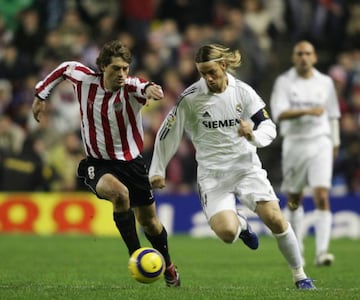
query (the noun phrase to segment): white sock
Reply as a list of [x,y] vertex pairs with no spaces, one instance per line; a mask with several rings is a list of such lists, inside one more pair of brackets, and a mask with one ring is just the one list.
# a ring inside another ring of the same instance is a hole
[[303,264],[301,255],[297,239],[293,230],[290,223],[288,227],[283,233],[277,234],[273,234],[277,241],[279,249],[291,268],[294,282],[307,278],[307,277],[303,269]]
[[240,228],[241,228],[239,233],[240,235],[240,232],[247,229],[247,223],[246,219],[241,216],[238,214],[238,218],[240,223]]
[[238,229],[237,233],[233,241],[231,242],[234,243],[239,239],[239,236],[242,230],[240,225],[238,228]]
[[238,215],[239,224],[240,222],[236,236],[232,243],[236,242],[238,240],[239,236],[242,231],[247,229],[247,223],[246,219],[245,219],[238,214],[237,217]]
[[315,216],[315,222],[314,226],[315,232],[315,238],[316,254],[317,256],[322,253],[326,253],[328,250],[329,245],[331,236],[332,220],[332,215],[330,211],[320,210],[316,209],[314,212]]
[[284,214],[291,225],[298,241],[300,249],[301,254],[303,255],[304,251],[304,246],[303,241],[304,235],[303,228],[304,210],[302,205],[301,205],[295,210],[291,210],[287,207],[284,213]]

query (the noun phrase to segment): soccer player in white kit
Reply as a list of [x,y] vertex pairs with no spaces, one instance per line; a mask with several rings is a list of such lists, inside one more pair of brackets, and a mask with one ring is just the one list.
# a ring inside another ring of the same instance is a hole
[[258,239],[243,216],[236,211],[236,198],[257,214],[270,229],[275,237],[281,252],[290,266],[296,287],[300,289],[315,289],[312,280],[306,276],[303,268],[300,250],[294,232],[281,213],[278,200],[263,168],[256,152],[257,147],[264,147],[270,144],[276,136],[276,127],[265,111],[265,103],[250,86],[234,77],[228,72],[240,65],[241,57],[239,51],[233,51],[221,45],[209,44],[199,48],[195,57],[196,66],[201,76],[200,80],[188,87],[181,95],[176,106],[171,110],[157,133],[153,157],[149,173],[152,188],[163,188],[165,184],[165,175],[167,164],[176,151],[182,138],[184,130],[188,132],[196,150],[196,158],[198,165],[198,185],[202,208],[211,228],[220,239],[226,243],[234,243],[239,237],[251,249],[258,249]]
[[280,133],[283,137],[282,152],[282,168],[283,176],[282,191],[286,193],[289,218],[298,239],[301,250],[304,253],[303,238],[304,234],[302,227],[304,212],[301,202],[304,188],[308,185],[313,191],[313,196],[315,207],[315,245],[316,255],[315,262],[317,266],[329,265],[334,261],[334,255],[328,252],[329,244],[331,235],[332,219],[329,200],[329,189],[331,185],[333,160],[337,153],[340,143],[338,120],[340,116],[338,101],[332,79],[328,76],[321,73],[312,66],[318,61],[313,45],[306,41],[300,41],[293,47],[292,59],[294,66],[276,79],[270,100],[273,119],[280,124]]

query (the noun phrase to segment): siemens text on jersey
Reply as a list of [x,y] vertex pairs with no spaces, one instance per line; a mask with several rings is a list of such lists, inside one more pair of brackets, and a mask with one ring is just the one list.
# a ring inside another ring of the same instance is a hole
[[215,128],[232,127],[238,125],[239,125],[240,122],[239,119],[226,119],[228,120],[224,120],[208,121],[206,120],[202,121],[202,124],[207,128]]

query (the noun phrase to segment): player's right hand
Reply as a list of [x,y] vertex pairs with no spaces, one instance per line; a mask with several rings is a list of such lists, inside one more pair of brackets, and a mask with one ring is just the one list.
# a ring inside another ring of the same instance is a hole
[[161,189],[165,187],[165,178],[159,175],[155,175],[151,177],[150,180],[151,187],[154,189],[159,188],[157,189]]
[[44,114],[46,109],[46,105],[45,101],[40,100],[39,98],[35,97],[32,105],[32,109],[33,115],[36,121],[39,123],[41,118],[40,118],[42,114]]

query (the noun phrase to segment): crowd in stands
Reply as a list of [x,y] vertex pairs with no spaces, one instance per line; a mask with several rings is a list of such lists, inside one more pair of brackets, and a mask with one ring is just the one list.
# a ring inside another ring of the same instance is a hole
[[[330,75],[336,84],[342,114],[341,121],[341,150],[334,167],[334,184],[333,193],[351,193],[360,194],[360,2],[353,0],[136,0],[0,0],[0,191],[73,191],[86,188],[76,179],[76,168],[79,160],[84,157],[80,135],[78,104],[74,98],[71,86],[65,82],[59,85],[49,101],[47,116],[40,124],[33,120],[31,110],[35,84],[62,61],[77,60],[96,70],[95,60],[103,43],[113,39],[119,39],[130,48],[134,56],[131,73],[161,84],[164,90],[164,100],[150,103],[143,111],[145,132],[144,157],[150,163],[154,138],[162,120],[184,89],[198,78],[193,59],[195,49],[205,43],[216,42],[241,51],[243,62],[236,76],[254,87],[267,103],[275,77],[290,66],[291,49],[294,43],[301,39],[310,40],[316,47],[319,57],[318,69]],[[168,167],[166,192],[187,193],[195,190],[196,166],[193,147],[185,134],[183,142]],[[280,164],[281,144],[278,137],[273,144],[258,151],[276,190],[281,182],[281,168]]]

